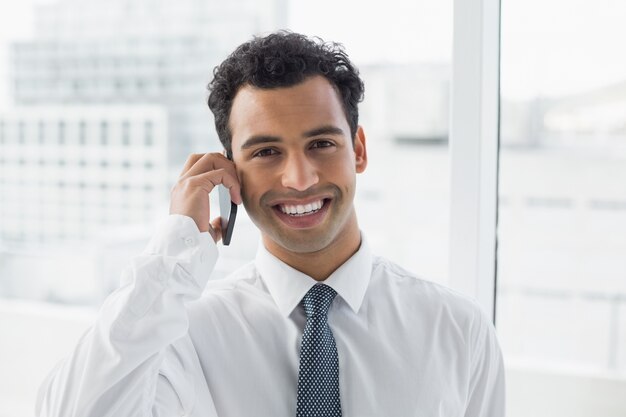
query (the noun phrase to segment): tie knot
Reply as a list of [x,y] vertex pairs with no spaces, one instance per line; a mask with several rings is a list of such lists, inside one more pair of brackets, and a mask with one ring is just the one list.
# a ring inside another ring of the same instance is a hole
[[325,317],[332,302],[337,293],[330,286],[323,284],[317,284],[312,287],[302,299],[302,303],[305,313],[308,318],[319,315]]

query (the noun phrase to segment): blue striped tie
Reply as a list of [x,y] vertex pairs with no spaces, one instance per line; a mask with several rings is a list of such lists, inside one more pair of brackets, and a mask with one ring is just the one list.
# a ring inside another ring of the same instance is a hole
[[324,284],[315,284],[303,298],[302,303],[307,319],[303,334],[300,353],[300,365],[298,387],[297,410],[297,417],[342,417],[339,389],[339,371],[338,356],[334,336],[327,322],[327,312],[336,294],[332,288]]

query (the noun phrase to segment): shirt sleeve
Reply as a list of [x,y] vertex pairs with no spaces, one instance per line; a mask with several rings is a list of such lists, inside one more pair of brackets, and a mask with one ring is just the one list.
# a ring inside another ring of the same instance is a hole
[[466,410],[465,417],[505,417],[505,381],[503,361],[501,351],[496,336],[495,329],[477,305],[477,313],[471,331],[472,358],[470,364],[470,370],[469,393]]
[[[122,274],[122,286],[106,299],[95,322],[83,336],[72,353],[51,372],[40,388],[36,408],[37,416],[89,417],[162,416],[186,415],[195,404],[194,389],[198,382],[186,368],[196,366],[197,356],[187,335],[189,323],[185,303],[199,298],[218,258],[217,248],[208,232],[201,233],[192,218],[181,215],[170,215],[159,226],[142,254],[134,258]],[[212,401],[204,399],[203,415],[214,416],[215,412]]]

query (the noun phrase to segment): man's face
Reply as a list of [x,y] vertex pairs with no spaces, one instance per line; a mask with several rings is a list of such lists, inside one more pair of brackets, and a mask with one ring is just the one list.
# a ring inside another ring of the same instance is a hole
[[353,147],[350,130],[337,92],[325,78],[316,75],[292,87],[272,89],[259,89],[248,85],[241,88],[233,101],[229,123],[232,134],[232,152],[242,187],[243,202],[250,217],[261,231],[265,246],[272,252],[310,253],[340,245],[347,239],[360,239],[353,203],[356,175],[365,169],[367,161],[364,136],[360,127]]

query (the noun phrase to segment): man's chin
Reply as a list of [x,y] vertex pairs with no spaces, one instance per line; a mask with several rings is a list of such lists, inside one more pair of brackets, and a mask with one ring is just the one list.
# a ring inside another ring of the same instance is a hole
[[327,234],[318,235],[314,233],[308,233],[301,231],[292,233],[287,234],[271,235],[263,234],[263,237],[265,245],[277,246],[284,251],[292,253],[303,254],[308,254],[318,252],[324,250],[333,242],[333,237]]

